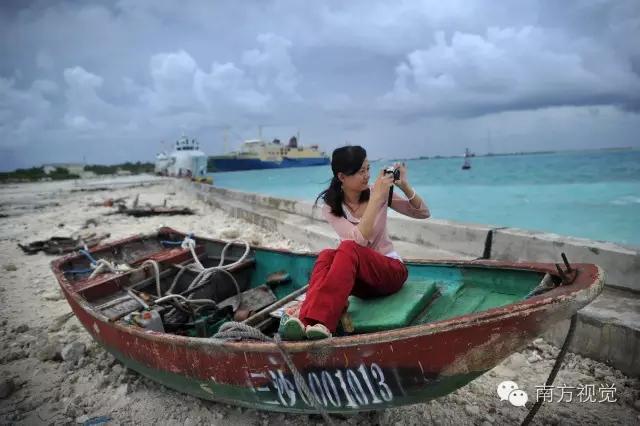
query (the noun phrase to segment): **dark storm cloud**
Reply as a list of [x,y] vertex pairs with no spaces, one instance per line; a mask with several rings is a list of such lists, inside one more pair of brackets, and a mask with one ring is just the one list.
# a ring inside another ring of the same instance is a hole
[[[268,2],[150,1],[123,0],[118,2],[3,2],[0,8],[0,33],[3,56],[0,67],[0,170],[52,161],[116,162],[131,159],[152,159],[161,140],[172,141],[182,132],[199,137],[207,152],[221,152],[223,129],[230,129],[235,143],[243,137],[255,136],[257,125],[265,126],[267,136],[283,138],[300,128],[308,143],[321,143],[327,150],[346,141],[366,144],[375,155],[389,155],[386,140],[397,138],[396,150],[403,155],[458,152],[461,144],[492,128],[496,146],[517,150],[548,148],[544,143],[566,148],[636,144],[640,99],[640,7],[638,1],[539,1],[495,3],[491,1],[315,2],[272,1]],[[571,132],[569,126],[603,131]],[[549,128],[564,139],[552,142]],[[585,110],[603,109],[596,117]],[[533,125],[542,119],[547,129]]]

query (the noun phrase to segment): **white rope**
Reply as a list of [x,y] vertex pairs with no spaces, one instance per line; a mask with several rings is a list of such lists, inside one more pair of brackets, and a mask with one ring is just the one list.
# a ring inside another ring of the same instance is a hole
[[142,263],[140,267],[135,270],[145,269],[144,268],[145,264],[150,264],[152,267],[154,271],[156,286],[156,290],[158,297],[161,297],[162,295],[161,287],[160,282],[160,269],[158,264],[157,261],[151,259],[147,259]]
[[[186,303],[207,304],[217,304],[212,299],[191,299],[191,295],[187,298],[180,295],[174,295],[173,291],[184,271],[188,269],[198,273],[189,285],[185,291],[193,288],[207,281],[215,274],[220,272],[228,276],[233,283],[239,296],[234,311],[237,310],[241,302],[241,291],[236,279],[229,271],[246,259],[250,251],[250,246],[247,241],[239,240],[234,240],[226,243],[221,253],[220,261],[217,266],[206,268],[199,259],[195,251],[196,241],[187,235],[182,242],[181,247],[190,251],[195,263],[186,266],[179,271],[176,275],[165,295],[163,295],[160,280],[160,269],[157,261],[150,259],[145,260],[139,267],[134,269],[125,264],[118,265],[104,259],[100,259],[90,265],[93,270],[89,278],[93,278],[104,271],[113,272],[122,272],[144,270],[146,265],[151,265],[155,276],[156,292],[158,299],[154,300],[156,304],[172,299],[180,299]],[[225,255],[228,249],[235,243],[241,243],[245,245],[245,250],[241,257],[237,260],[228,265],[224,265]],[[180,296],[178,297],[167,297],[169,296]]]
[[171,294],[164,296],[157,299],[155,301],[156,304],[159,303],[172,299],[179,299],[185,302],[187,302],[197,304],[214,304],[216,303],[212,300],[208,299],[188,299],[183,296],[179,294]]
[[104,270],[106,269],[109,272],[119,272],[128,270],[132,269],[125,265],[117,265],[108,261],[105,259],[99,259],[94,263],[90,263],[90,266],[93,270],[89,277],[89,279],[93,278]]
[[[189,290],[207,281],[215,274],[220,272],[228,276],[233,283],[240,299],[241,291],[236,279],[229,271],[236,266],[244,262],[250,252],[250,247],[249,243],[243,240],[235,240],[227,242],[223,248],[220,260],[217,266],[206,268],[201,262],[195,251],[196,241],[189,236],[186,236],[180,246],[184,249],[189,249],[195,262],[189,265],[178,272],[166,294],[172,294],[178,280],[186,268],[187,268],[199,274],[194,278],[185,291]],[[239,243],[244,244],[245,250],[239,259],[227,265],[224,265],[225,255],[227,251],[234,243]],[[236,305],[233,310],[236,311],[242,301],[238,300]]]

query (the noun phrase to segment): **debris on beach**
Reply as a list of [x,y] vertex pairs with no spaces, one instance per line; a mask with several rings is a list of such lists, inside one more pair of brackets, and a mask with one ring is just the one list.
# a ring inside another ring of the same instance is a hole
[[70,193],[81,192],[91,192],[108,191],[113,189],[107,186],[100,186],[100,187],[80,188],[75,189],[71,189]]
[[139,217],[157,216],[164,215],[192,215],[196,212],[192,209],[187,207],[173,207],[151,206],[146,207],[138,208],[120,208],[115,214],[125,214],[130,216]]
[[113,205],[117,207],[117,211],[111,213],[107,213],[108,215],[115,214],[123,214],[135,217],[163,216],[180,215],[194,215],[196,211],[188,207],[178,206],[168,207],[166,198],[164,200],[162,205],[152,205],[147,203],[143,206],[139,206],[139,193],[135,198],[132,204],[132,207],[127,207],[124,202]]
[[126,197],[112,198],[106,198],[104,201],[100,202],[94,202],[89,204],[90,207],[112,207],[115,205],[124,205],[129,197],[130,196],[124,196]]
[[17,244],[26,254],[33,255],[41,251],[45,253],[54,255],[67,253],[87,247],[92,247],[97,245],[103,240],[109,237],[111,234],[101,234],[89,233],[91,234],[82,235],[75,237],[61,237],[55,236],[45,240],[34,241],[24,245],[22,244]]

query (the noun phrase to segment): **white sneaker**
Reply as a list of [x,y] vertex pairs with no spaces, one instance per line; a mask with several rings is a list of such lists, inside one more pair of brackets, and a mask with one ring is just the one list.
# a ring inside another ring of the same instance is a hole
[[316,323],[318,324],[310,325],[306,326],[305,332],[307,339],[312,340],[318,340],[332,337],[332,334],[326,326],[320,323]]

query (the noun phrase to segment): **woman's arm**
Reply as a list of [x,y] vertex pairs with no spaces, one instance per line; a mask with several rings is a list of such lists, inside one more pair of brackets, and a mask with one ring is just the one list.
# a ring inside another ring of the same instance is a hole
[[393,184],[393,176],[389,175],[385,175],[384,170],[381,170],[370,192],[370,198],[368,204],[358,225],[359,230],[364,237],[369,240],[373,235],[375,221],[377,214],[383,206],[387,202],[389,190]]
[[390,207],[402,214],[412,217],[422,219],[430,217],[430,212],[427,206],[422,199],[409,184],[407,176],[407,169],[404,163],[395,163],[393,166],[400,170],[400,179],[396,182],[396,186],[404,192],[406,199],[399,196],[394,192],[392,202]]
[[367,247],[370,241],[360,232],[359,227],[350,222],[345,218],[336,216],[332,214],[329,207],[325,205],[322,211],[324,217],[338,235],[341,240],[353,240],[360,245]]
[[[402,198],[394,192],[391,207],[394,210],[400,213],[414,218],[425,219],[430,217],[430,212],[427,206],[422,199],[408,183],[404,183],[397,186],[402,190],[406,197],[407,198]],[[413,198],[409,200],[412,196]]]

